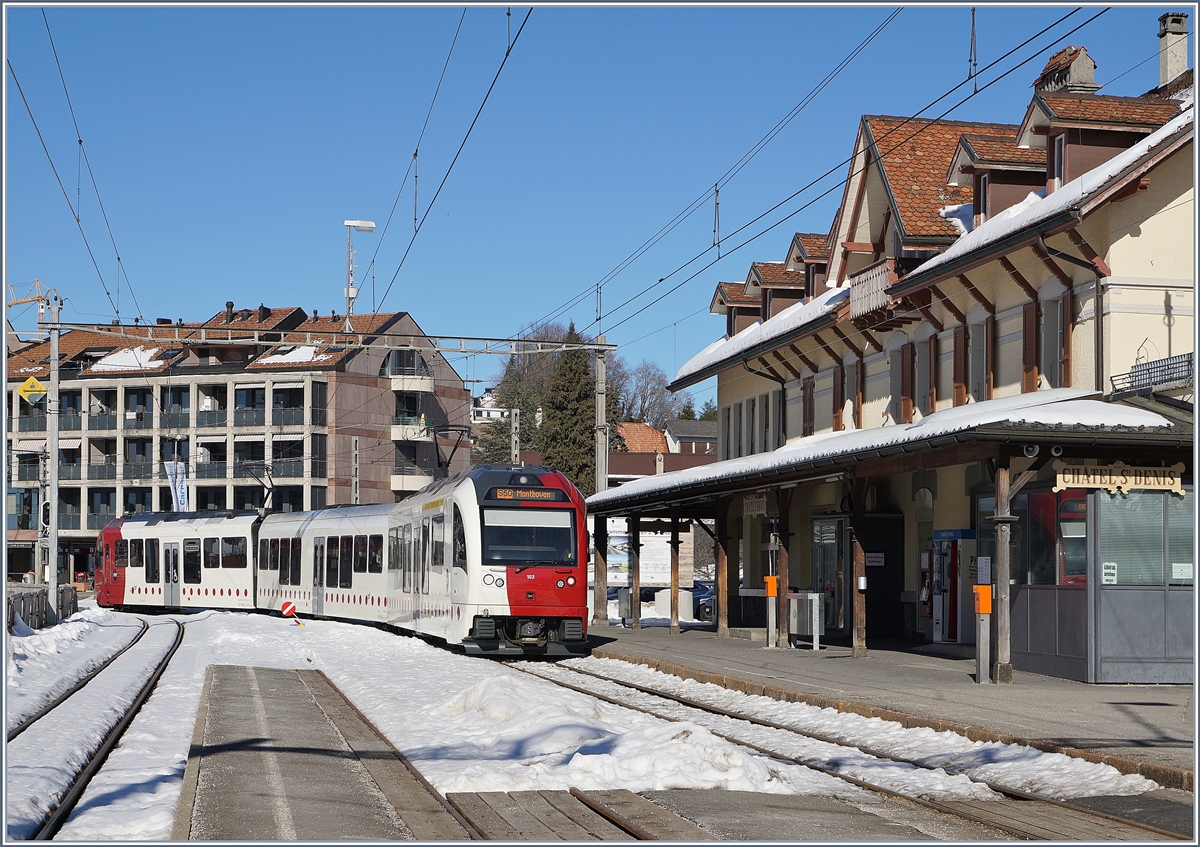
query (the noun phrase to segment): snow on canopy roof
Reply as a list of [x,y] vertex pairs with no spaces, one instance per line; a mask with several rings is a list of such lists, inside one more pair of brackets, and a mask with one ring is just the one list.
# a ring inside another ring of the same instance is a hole
[[694,356],[679,369],[674,381],[679,381],[714,365],[732,359],[745,350],[799,328],[814,321],[835,309],[849,297],[849,288],[832,288],[809,300],[793,304],[768,320],[748,327],[732,337],[719,339]]
[[154,370],[162,368],[168,363],[164,360],[157,360],[153,359],[161,351],[160,347],[147,348],[140,346],[118,350],[103,357],[91,366],[90,371],[98,372],[144,370]]
[[1090,429],[1133,428],[1172,429],[1173,425],[1167,418],[1147,410],[1088,398],[1097,396],[1090,390],[1065,388],[1023,394],[955,407],[938,412],[911,424],[824,433],[795,439],[777,450],[638,479],[588,498],[587,505],[592,509],[623,499],[707,483],[715,483],[751,474],[782,470],[806,464],[959,433],[986,425],[1085,427]]
[[1194,91],[1181,106],[1183,111],[1169,122],[1142,140],[1101,165],[1083,174],[1044,198],[1030,192],[1025,200],[993,216],[977,228],[962,236],[946,250],[925,262],[905,278],[904,283],[923,277],[930,271],[945,264],[1033,226],[1081,203],[1091,194],[1147,155],[1162,142],[1193,123]]

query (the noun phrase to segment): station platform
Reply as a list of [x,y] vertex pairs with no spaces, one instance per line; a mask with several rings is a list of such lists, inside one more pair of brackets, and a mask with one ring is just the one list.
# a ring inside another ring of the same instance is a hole
[[819,653],[807,648],[769,648],[758,638],[717,637],[714,624],[686,624],[679,634],[671,635],[667,625],[644,625],[639,629],[614,625],[589,625],[592,656],[638,662],[681,677],[720,684],[728,688],[922,726],[959,732],[975,740],[1018,743],[1093,761],[1107,762],[1125,773],[1139,773],[1170,789],[1193,791],[1195,706],[1192,685],[1107,685],[1089,684],[1014,670],[1012,684],[977,684],[974,659],[954,654],[954,646],[868,640],[868,656],[853,659],[849,646],[822,641]]

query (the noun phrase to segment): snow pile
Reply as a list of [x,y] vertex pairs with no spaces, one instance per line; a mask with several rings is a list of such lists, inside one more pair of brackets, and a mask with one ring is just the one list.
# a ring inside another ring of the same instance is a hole
[[938,210],[939,215],[950,222],[957,232],[961,235],[971,231],[973,224],[973,203],[944,206]]
[[332,358],[332,354],[317,354],[317,346],[307,345],[301,345],[285,353],[276,354],[264,357],[258,360],[258,364],[291,364],[314,363],[328,360]]
[[92,365],[91,372],[97,372],[139,370],[155,370],[166,366],[165,360],[153,360],[161,348],[157,347],[147,348],[140,346],[115,351],[105,356]]
[[729,360],[746,350],[813,322],[838,308],[849,296],[849,288],[832,288],[809,300],[793,304],[768,320],[754,325],[727,339],[719,339],[692,358],[679,369],[674,381],[678,381],[715,364]]

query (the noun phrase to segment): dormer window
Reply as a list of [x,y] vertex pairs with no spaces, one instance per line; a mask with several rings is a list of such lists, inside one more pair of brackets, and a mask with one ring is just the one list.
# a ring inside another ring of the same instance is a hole
[[1053,147],[1052,168],[1050,183],[1049,187],[1051,192],[1061,187],[1065,180],[1065,134],[1059,134],[1054,137]]

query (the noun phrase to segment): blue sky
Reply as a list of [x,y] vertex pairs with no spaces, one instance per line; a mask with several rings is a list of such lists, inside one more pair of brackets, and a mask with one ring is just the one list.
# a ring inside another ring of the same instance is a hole
[[[85,167],[80,181],[78,144],[39,7],[5,7],[5,49],[72,204],[80,190],[81,222],[99,266],[98,275],[6,67],[5,276],[20,295],[35,277],[67,298],[65,321],[110,321],[116,304],[122,317],[203,319],[222,310],[226,301],[344,312],[345,218],[374,219],[376,232],[356,235],[360,312],[372,304],[370,258],[377,249],[373,298],[382,311],[408,310],[429,334],[508,337],[594,285],[715,182],[888,16],[892,8],[868,6],[736,8],[535,8],[478,122],[399,273],[413,230],[413,190],[410,176],[385,239],[379,240],[419,135],[463,8],[197,8],[45,7],[74,111],[129,283],[122,276]],[[861,114],[912,115],[968,76],[970,6],[908,7],[721,191],[721,233],[729,233],[831,168],[838,173],[745,232],[755,234],[841,180]],[[716,281],[744,279],[751,261],[781,261],[794,231],[827,231],[841,193],[837,189],[639,314],[636,310],[716,257],[711,253],[636,302],[605,317],[603,326],[630,366],[652,358],[670,374],[722,332],[723,321],[706,313]],[[952,112],[957,119],[1019,123],[1045,57],[1068,43],[1087,45],[1107,94],[1137,95],[1157,85],[1157,17],[1173,7],[1116,7],[1074,34],[1066,34],[1101,8],[1086,8],[978,80],[981,86],[1029,55],[1038,57]],[[420,148],[418,206],[423,216],[504,56],[510,24],[504,7],[470,7]],[[606,311],[652,285],[712,245],[712,199],[603,288]],[[979,5],[976,37],[980,69],[1069,11],[1070,7]],[[488,380],[502,362],[480,358],[455,362],[462,376]],[[584,327],[595,319],[594,295],[563,315]],[[18,329],[33,330],[37,315],[28,306],[10,315]],[[969,85],[924,117],[934,117],[972,91]],[[529,7],[512,8],[513,35]],[[710,382],[696,392],[697,406],[714,393]]]

